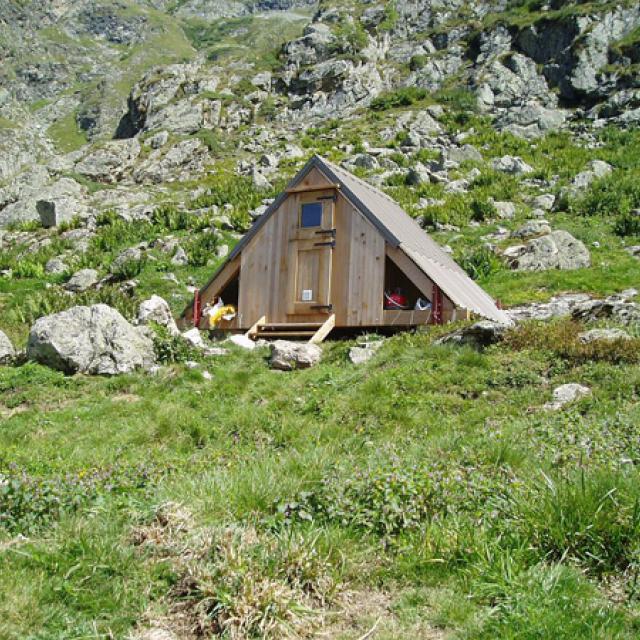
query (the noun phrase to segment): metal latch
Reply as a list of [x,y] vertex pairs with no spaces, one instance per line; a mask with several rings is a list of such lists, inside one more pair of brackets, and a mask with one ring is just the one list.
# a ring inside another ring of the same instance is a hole
[[336,245],[335,240],[327,242],[320,242],[314,243],[315,248],[316,247],[327,246],[332,248],[333,249]]

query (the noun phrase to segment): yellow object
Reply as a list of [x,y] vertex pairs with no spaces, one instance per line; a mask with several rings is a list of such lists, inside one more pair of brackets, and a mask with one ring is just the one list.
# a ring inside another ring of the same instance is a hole
[[236,311],[234,306],[230,305],[226,305],[215,310],[216,311],[209,316],[209,328],[211,329],[215,328],[222,317],[228,315],[235,315]]

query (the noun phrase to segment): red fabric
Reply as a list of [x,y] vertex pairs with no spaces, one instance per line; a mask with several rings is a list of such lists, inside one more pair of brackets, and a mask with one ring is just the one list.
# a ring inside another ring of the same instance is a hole
[[389,309],[402,309],[408,307],[408,300],[406,296],[400,293],[393,293],[387,297],[387,299],[385,307]]

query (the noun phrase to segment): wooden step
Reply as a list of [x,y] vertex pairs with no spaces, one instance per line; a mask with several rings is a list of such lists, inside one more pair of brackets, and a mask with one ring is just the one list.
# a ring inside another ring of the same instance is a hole
[[259,331],[257,335],[258,338],[271,338],[290,337],[309,338],[314,336],[316,332],[314,331]]
[[316,330],[322,326],[322,323],[265,323],[258,326],[262,330],[266,329],[271,330],[279,330],[302,329],[307,329],[311,330],[314,329]]

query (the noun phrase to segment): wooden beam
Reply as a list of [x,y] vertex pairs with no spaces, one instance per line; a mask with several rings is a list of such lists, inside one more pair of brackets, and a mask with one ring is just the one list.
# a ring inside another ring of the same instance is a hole
[[329,334],[335,326],[336,320],[335,314],[331,314],[327,319],[311,338],[310,337],[309,343],[316,344],[320,344]]
[[287,189],[286,193],[291,194],[303,193],[314,192],[332,189],[340,190],[340,185],[333,183],[328,185],[314,186],[292,187],[294,188]]
[[245,334],[246,337],[252,339],[258,334],[259,326],[266,324],[266,316],[262,316],[257,320]]

